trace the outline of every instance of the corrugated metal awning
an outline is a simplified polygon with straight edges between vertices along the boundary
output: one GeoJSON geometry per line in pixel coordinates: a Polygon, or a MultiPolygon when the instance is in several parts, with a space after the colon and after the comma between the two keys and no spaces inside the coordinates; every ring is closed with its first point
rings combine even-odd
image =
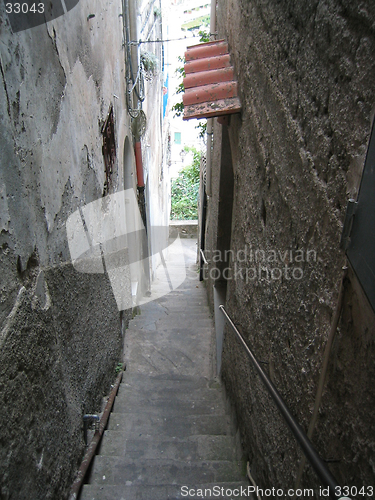
{"type": "Polygon", "coordinates": [[[208,118],[236,113],[241,111],[241,104],[238,94],[238,89],[237,82],[234,77],[234,70],[230,63],[230,57],[227,44],[224,39],[188,47],[185,53],[185,63],[184,67],[186,76],[183,81],[185,90],[183,98],[184,110],[184,120],[195,118],[208,118]]]}

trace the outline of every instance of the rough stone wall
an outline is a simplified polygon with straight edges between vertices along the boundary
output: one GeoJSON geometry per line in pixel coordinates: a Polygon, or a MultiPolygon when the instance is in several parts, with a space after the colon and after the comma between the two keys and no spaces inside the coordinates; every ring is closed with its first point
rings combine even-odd
{"type": "MultiPolygon", "coordinates": [[[[227,308],[303,428],[307,431],[313,408],[325,344],[336,305],[345,257],[339,244],[347,199],[357,194],[374,112],[375,94],[375,6],[371,0],[355,3],[344,0],[297,2],[290,0],[218,0],[218,36],[227,38],[237,75],[243,107],[241,117],[233,116],[229,127],[234,175],[234,193],[231,247],[233,251],[231,266],[243,271],[228,282],[227,308]],[[247,247],[247,260],[240,254],[247,247]]],[[[374,387],[375,317],[354,276],[350,271],[345,286],[343,312],[330,358],[327,383],[313,440],[321,456],[329,461],[330,468],[341,485],[367,486],[372,484],[375,471],[374,456],[375,391],[374,387]]],[[[261,486],[294,487],[301,452],[231,333],[227,330],[224,346],[222,375],[235,404],[244,441],[254,475],[261,486]]],[[[214,137],[213,194],[209,204],[207,244],[212,251],[216,248],[215,219],[217,215],[220,138],[217,145],[214,137]]],[[[320,483],[307,465],[302,485],[316,487],[320,483]]]]}
{"type": "Polygon", "coordinates": [[[101,129],[111,104],[114,109],[117,155],[110,191],[115,192],[122,182],[122,163],[124,138],[131,133],[126,112],[121,7],[121,1],[82,0],[69,13],[45,25],[13,35],[6,19],[4,3],[0,5],[1,68],[0,95],[0,249],[1,288],[0,293],[0,479],[2,499],[66,498],[84,450],[82,427],[82,414],[100,411],[102,396],[109,392],[122,351],[122,335],[119,315],[108,278],[104,275],[78,273],[71,264],[64,222],[73,211],[102,196],[105,179],[101,129]]]}

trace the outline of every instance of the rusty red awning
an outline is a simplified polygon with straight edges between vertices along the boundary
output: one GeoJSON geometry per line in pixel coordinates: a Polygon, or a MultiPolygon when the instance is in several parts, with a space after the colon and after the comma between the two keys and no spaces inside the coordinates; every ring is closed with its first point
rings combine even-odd
{"type": "Polygon", "coordinates": [[[234,77],[234,70],[230,63],[230,57],[227,43],[223,40],[219,40],[188,47],[185,53],[185,63],[184,67],[186,76],[183,81],[185,90],[183,98],[184,110],[184,120],[195,118],[208,118],[236,113],[241,110],[241,104],[238,94],[238,87],[237,82],[234,77]]]}

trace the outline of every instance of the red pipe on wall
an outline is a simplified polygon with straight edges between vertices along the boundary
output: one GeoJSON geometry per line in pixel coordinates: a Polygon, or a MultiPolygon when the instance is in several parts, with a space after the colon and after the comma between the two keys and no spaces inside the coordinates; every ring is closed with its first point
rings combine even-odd
{"type": "Polygon", "coordinates": [[[109,416],[123,376],[123,370],[118,375],[110,394],[105,408],[100,421],[99,429],[95,431],[94,436],[86,452],[70,492],[69,500],[78,500],[80,492],[90,464],[95,455],[97,447],[100,442],[108,421],[109,416]]]}
{"type": "Polygon", "coordinates": [[[135,156],[136,166],[137,180],[137,184],[138,188],[144,188],[145,185],[144,182],[143,166],[142,157],[141,143],[140,141],[135,143],[135,156]]]}

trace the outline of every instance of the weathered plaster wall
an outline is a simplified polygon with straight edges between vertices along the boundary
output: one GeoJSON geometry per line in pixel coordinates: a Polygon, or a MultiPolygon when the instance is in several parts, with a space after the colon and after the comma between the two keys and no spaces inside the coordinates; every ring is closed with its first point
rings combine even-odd
{"type": "MultiPolygon", "coordinates": [[[[154,75],[145,84],[145,95],[144,108],[147,118],[147,129],[142,141],[145,173],[146,171],[149,215],[151,228],[150,243],[152,275],[161,262],[159,251],[168,245],[168,231],[160,231],[160,227],[167,227],[169,219],[168,193],[169,189],[169,176],[167,168],[167,157],[168,153],[166,141],[168,120],[163,121],[162,109],[163,62],[162,43],[143,43],[140,50],[153,54],[156,59],[157,66],[154,75]],[[159,229],[153,231],[151,226],[155,226],[159,229]],[[164,140],[159,140],[162,136],[164,140]]],[[[151,1],[144,8],[144,27],[141,39],[154,41],[163,39],[161,15],[155,13],[161,6],[159,1],[151,1]]]]}
{"type": "Polygon", "coordinates": [[[0,267],[1,279],[0,302],[0,405],[0,469],[1,499],[66,498],[83,451],[82,417],[84,413],[100,411],[102,396],[108,392],[115,375],[115,366],[121,358],[122,338],[119,315],[108,278],[104,275],[79,273],[71,266],[65,226],[68,216],[77,209],[102,196],[105,178],[101,129],[111,104],[114,109],[117,155],[110,193],[123,186],[123,148],[126,135],[130,136],[130,124],[125,105],[124,56],[122,41],[121,1],[82,0],[68,14],[50,23],[12,35],[6,19],[4,4],[0,5],[0,61],[1,65],[0,98],[0,189],[0,267]]]}
{"type": "MultiPolygon", "coordinates": [[[[375,10],[372,0],[357,3],[341,0],[325,0],[304,2],[263,0],[242,1],[218,0],[219,37],[227,38],[238,79],[243,108],[241,117],[232,117],[229,131],[235,180],[231,239],[232,261],[242,272],[228,282],[227,308],[302,426],[307,430],[312,412],[324,348],[336,303],[345,258],[339,244],[347,199],[356,195],[367,147],[375,104],[375,10]],[[260,263],[269,269],[282,269],[267,277],[250,253],[263,250],[270,261],[260,263]],[[236,253],[246,248],[248,252],[246,262],[239,262],[244,256],[236,253]]],[[[375,472],[374,455],[374,400],[375,318],[354,276],[348,273],[343,312],[330,359],[327,384],[313,441],[324,459],[332,459],[329,466],[341,485],[367,486],[372,484],[375,472]]],[[[235,402],[242,433],[254,475],[261,486],[293,487],[301,453],[232,335],[227,331],[224,347],[222,375],[235,402]]],[[[221,142],[215,140],[213,194],[209,206],[207,241],[212,251],[217,247],[218,184],[221,142]]],[[[314,473],[307,468],[302,485],[318,486],[314,473]]]]}

